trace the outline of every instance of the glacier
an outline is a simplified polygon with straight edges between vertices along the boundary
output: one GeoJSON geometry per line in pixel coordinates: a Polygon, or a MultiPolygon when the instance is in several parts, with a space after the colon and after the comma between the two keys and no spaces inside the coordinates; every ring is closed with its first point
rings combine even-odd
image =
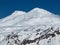
{"type": "Polygon", "coordinates": [[[0,45],[60,45],[59,41],[60,43],[60,16],[52,13],[46,10],[39,8],[35,8],[33,9],[32,10],[27,12],[21,11],[16,11],[11,14],[11,15],[4,18],[0,20],[0,45]]]}

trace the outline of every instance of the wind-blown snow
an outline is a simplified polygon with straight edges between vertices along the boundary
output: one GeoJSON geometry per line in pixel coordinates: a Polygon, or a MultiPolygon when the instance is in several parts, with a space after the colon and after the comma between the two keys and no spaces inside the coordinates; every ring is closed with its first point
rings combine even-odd
{"type": "Polygon", "coordinates": [[[43,9],[37,8],[32,9],[31,11],[27,12],[20,11],[16,11],[9,16],[2,19],[1,18],[0,25],[0,45],[60,45],[59,41],[60,43],[60,17],[59,16],[49,12],[43,9]]]}

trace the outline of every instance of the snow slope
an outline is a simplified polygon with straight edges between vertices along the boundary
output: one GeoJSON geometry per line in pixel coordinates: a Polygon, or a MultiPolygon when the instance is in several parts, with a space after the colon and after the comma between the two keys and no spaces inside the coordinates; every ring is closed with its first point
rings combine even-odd
{"type": "Polygon", "coordinates": [[[6,17],[2,19],[0,23],[3,23],[5,25],[0,24],[1,25],[3,26],[8,25],[13,25],[23,19],[24,16],[22,15],[26,13],[27,12],[19,11],[15,11],[15,12],[11,14],[11,15],[6,17]]]}
{"type": "Polygon", "coordinates": [[[19,11],[16,11],[11,15],[5,18],[3,18],[0,22],[0,26],[1,24],[0,29],[0,45],[60,45],[59,41],[60,43],[60,17],[59,16],[49,12],[46,10],[39,8],[35,8],[30,11],[28,12],[19,11]]]}

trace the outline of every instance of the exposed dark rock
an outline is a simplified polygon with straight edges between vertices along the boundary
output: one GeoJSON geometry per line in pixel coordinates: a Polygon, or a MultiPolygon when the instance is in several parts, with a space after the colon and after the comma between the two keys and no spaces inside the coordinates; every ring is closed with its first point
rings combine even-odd
{"type": "MultiPolygon", "coordinates": [[[[52,38],[56,36],[55,34],[58,34],[56,35],[60,34],[59,29],[56,29],[55,32],[53,27],[49,28],[43,31],[42,33],[45,32],[47,33],[41,35],[37,32],[41,31],[40,30],[39,28],[37,31],[36,37],[38,35],[40,35],[40,36],[36,38],[33,40],[25,39],[21,42],[18,38],[19,37],[17,34],[12,33],[10,36],[10,33],[7,37],[8,43],[7,41],[8,45],[10,43],[9,40],[9,39],[13,39],[14,40],[14,41],[15,44],[20,45],[24,45],[36,42],[38,42],[35,44],[39,45],[39,41],[43,40],[41,39],[46,39],[50,37],[51,35],[51,39],[52,38]],[[54,32],[50,33],[48,33],[52,30],[54,32]],[[14,39],[16,38],[17,38],[15,41],[14,39]],[[48,30],[50,31],[47,31],[48,30]]],[[[48,43],[52,40],[50,39],[49,39],[48,43]]]]}

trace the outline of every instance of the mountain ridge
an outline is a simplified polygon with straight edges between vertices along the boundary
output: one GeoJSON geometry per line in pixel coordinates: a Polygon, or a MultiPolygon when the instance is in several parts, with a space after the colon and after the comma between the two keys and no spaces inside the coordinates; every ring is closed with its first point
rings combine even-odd
{"type": "Polygon", "coordinates": [[[3,19],[4,20],[0,22],[0,26],[1,24],[0,29],[0,45],[60,45],[59,41],[60,43],[60,19],[57,15],[56,17],[55,14],[49,12],[43,9],[37,8],[35,8],[30,11],[28,12],[15,11],[13,14],[12,12],[12,15],[7,17],[3,19]]]}
{"type": "MultiPolygon", "coordinates": [[[[40,20],[38,18],[40,18],[42,22],[42,20],[45,20],[46,21],[47,20],[49,22],[47,19],[49,19],[49,20],[53,20],[53,23],[56,18],[56,22],[57,20],[60,20],[58,17],[58,16],[55,16],[55,14],[53,14],[43,9],[40,9],[40,8],[34,8],[34,9],[32,9],[31,11],[27,12],[26,13],[22,11],[16,11],[11,16],[5,18],[7,18],[2,20],[0,25],[2,24],[3,25],[4,24],[5,25],[9,26],[9,25],[13,25],[15,22],[17,25],[20,25],[20,24],[17,24],[17,23],[23,23],[23,21],[27,21],[27,20],[30,20],[36,18],[36,20],[40,20]],[[55,19],[50,19],[50,18],[55,18],[55,19]],[[45,19],[42,19],[42,18],[45,18],[45,19]],[[16,16],[14,17],[14,16],[16,16]],[[3,23],[3,24],[2,23],[3,23]]],[[[37,22],[37,21],[36,21],[37,22]]],[[[57,23],[58,23],[58,22],[57,23]]]]}

